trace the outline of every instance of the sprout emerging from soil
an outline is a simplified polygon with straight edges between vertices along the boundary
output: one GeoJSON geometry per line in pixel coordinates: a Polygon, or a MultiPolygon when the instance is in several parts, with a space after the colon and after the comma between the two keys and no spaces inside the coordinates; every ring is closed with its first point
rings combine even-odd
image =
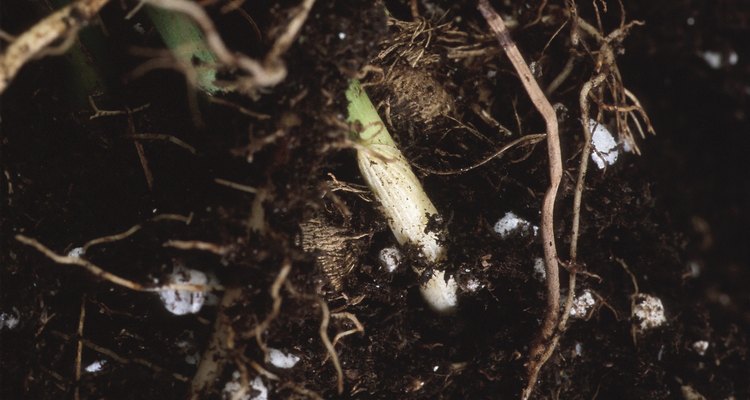
{"type": "MultiPolygon", "coordinates": [[[[411,244],[417,246],[428,263],[436,267],[445,257],[445,249],[439,240],[439,233],[429,228],[430,222],[440,218],[437,210],[425,192],[406,159],[397,147],[369,98],[357,80],[352,80],[347,92],[349,122],[357,124],[357,140],[359,144],[357,154],[359,169],[366,182],[381,205],[390,228],[400,245],[411,244]]],[[[444,272],[436,269],[420,287],[423,296],[430,306],[437,311],[444,312],[452,310],[456,305],[457,284],[453,278],[446,280],[444,272]]],[[[423,268],[413,267],[419,275],[425,272],[423,268]]]]}

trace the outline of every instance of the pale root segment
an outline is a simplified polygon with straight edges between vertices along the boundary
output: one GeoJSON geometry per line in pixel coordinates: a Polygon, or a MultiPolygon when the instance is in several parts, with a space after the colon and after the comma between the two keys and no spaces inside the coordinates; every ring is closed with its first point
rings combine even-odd
{"type": "MultiPolygon", "coordinates": [[[[445,258],[445,248],[439,243],[438,233],[428,228],[430,221],[438,218],[438,212],[425,192],[406,159],[397,147],[367,95],[357,80],[352,80],[347,92],[349,122],[357,124],[359,146],[357,153],[358,166],[364,179],[381,205],[390,227],[399,244],[413,244],[420,248],[427,261],[432,264],[437,264],[445,258]]],[[[444,272],[436,268],[428,281],[421,285],[421,293],[430,306],[437,311],[444,312],[452,310],[457,304],[457,285],[453,277],[446,281],[444,272]]],[[[421,268],[413,268],[420,274],[424,272],[421,268]]]]}

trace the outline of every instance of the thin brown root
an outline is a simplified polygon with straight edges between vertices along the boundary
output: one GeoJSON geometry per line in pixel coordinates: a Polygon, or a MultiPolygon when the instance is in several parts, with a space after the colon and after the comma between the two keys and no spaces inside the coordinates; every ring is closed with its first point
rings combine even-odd
{"type": "MultiPolygon", "coordinates": [[[[636,306],[636,298],[640,292],[639,287],[637,280],[635,276],[631,271],[627,264],[623,259],[619,258],[614,258],[618,263],[625,271],[629,276],[634,287],[634,291],[630,297],[631,306],[631,310],[634,310],[636,306]]],[[[637,345],[638,329],[634,323],[631,327],[631,335],[634,345],[637,345]]]]}
{"type": "Polygon", "coordinates": [[[141,164],[149,191],[153,191],[154,182],[154,178],[147,159],[145,153],[145,151],[141,143],[135,141],[134,144],[140,163],[141,164]]]}
{"type": "Polygon", "coordinates": [[[97,15],[101,8],[105,6],[109,0],[80,0],[47,16],[15,39],[7,46],[4,52],[0,57],[0,94],[2,94],[21,68],[29,61],[45,54],[45,50],[58,39],[76,37],[78,31],[97,15]]]}
{"type": "Polygon", "coordinates": [[[303,0],[299,7],[299,10],[289,23],[284,31],[278,38],[269,52],[266,57],[266,64],[276,63],[280,61],[280,57],[287,51],[294,41],[307,18],[316,0],[303,0]]]}
{"type": "Polygon", "coordinates": [[[61,36],[63,42],[58,45],[54,46],[49,46],[40,50],[33,58],[38,59],[53,56],[59,56],[63,55],[74,45],[77,38],[77,31],[69,31],[61,36]]]}
{"type": "Polygon", "coordinates": [[[206,251],[221,256],[226,254],[229,250],[228,248],[214,243],[200,241],[194,240],[190,241],[176,240],[169,240],[163,244],[163,247],[168,247],[175,248],[181,250],[193,250],[206,251]]]}
{"type": "Polygon", "coordinates": [[[191,145],[176,137],[172,135],[164,134],[134,134],[126,136],[131,139],[141,140],[168,141],[186,150],[194,155],[197,154],[196,149],[191,145]]]}
{"type": "Polygon", "coordinates": [[[236,110],[245,115],[249,116],[258,120],[267,120],[271,118],[271,116],[267,114],[256,112],[239,105],[230,101],[216,97],[210,96],[206,98],[210,101],[210,102],[232,108],[236,110]]]}
{"type": "Polygon", "coordinates": [[[166,221],[171,221],[182,222],[189,226],[192,221],[194,214],[191,212],[188,216],[184,216],[179,214],[160,214],[153,217],[151,221],[155,222],[166,221]]]}
{"type": "Polygon", "coordinates": [[[501,156],[512,148],[523,145],[532,145],[540,142],[546,138],[547,134],[530,134],[521,137],[507,144],[489,156],[478,162],[470,166],[452,170],[437,170],[427,167],[411,164],[417,169],[431,174],[444,176],[465,173],[482,166],[492,160],[501,156]]]}
{"type": "MultiPolygon", "coordinates": [[[[153,174],[150,168],[148,160],[145,154],[145,150],[140,142],[134,140],[134,144],[142,167],[149,191],[152,191],[154,182],[153,174]]],[[[128,124],[128,130],[132,136],[134,135],[136,130],[134,121],[131,110],[126,109],[127,120],[128,124]]]]}
{"type": "Polygon", "coordinates": [[[601,84],[607,76],[603,74],[599,74],[584,84],[579,95],[579,101],[582,118],[582,125],[584,136],[583,150],[582,148],[577,181],[575,189],[573,208],[573,216],[570,251],[571,261],[575,263],[577,252],[579,234],[581,203],[584,190],[589,158],[592,146],[591,142],[592,134],[589,124],[590,116],[590,105],[588,101],[588,97],[591,90],[601,84]]]}
{"type": "Polygon", "coordinates": [[[258,345],[264,353],[267,363],[268,359],[268,347],[262,335],[268,330],[272,321],[276,319],[279,314],[283,300],[280,294],[281,287],[285,282],[289,273],[291,270],[292,264],[289,259],[285,259],[281,268],[269,291],[271,297],[273,302],[271,311],[262,322],[257,325],[253,333],[256,339],[258,345]]]}
{"type": "Polygon", "coordinates": [[[355,315],[349,312],[339,312],[331,314],[332,317],[341,319],[345,318],[352,322],[355,326],[355,328],[336,334],[332,343],[334,347],[340,339],[355,333],[364,333],[365,331],[364,327],[355,315]]]}
{"type": "Polygon", "coordinates": [[[60,390],[66,393],[70,392],[68,388],[70,386],[70,382],[65,378],[57,372],[53,371],[48,368],[44,366],[39,366],[40,370],[49,375],[55,380],[54,385],[60,390]]]}
{"type": "Polygon", "coordinates": [[[253,194],[257,194],[257,189],[253,187],[246,185],[219,178],[214,178],[214,182],[220,185],[224,186],[240,191],[247,193],[253,194]]]}
{"type": "Polygon", "coordinates": [[[333,345],[328,336],[328,328],[330,320],[330,312],[327,304],[322,298],[318,298],[317,301],[321,309],[322,317],[319,331],[321,339],[335,368],[337,375],[337,390],[338,394],[342,394],[344,390],[344,381],[343,372],[337,354],[333,345]]]}
{"type": "MultiPolygon", "coordinates": [[[[136,364],[147,368],[155,372],[155,373],[168,375],[180,382],[188,382],[189,378],[176,372],[172,372],[145,359],[139,358],[130,358],[120,355],[112,350],[99,345],[87,339],[82,339],[83,346],[96,352],[108,357],[117,362],[124,365],[131,364],[136,364]]],[[[52,330],[51,334],[60,338],[67,342],[74,340],[74,338],[65,333],[52,330]]]]}
{"type": "Polygon", "coordinates": [[[190,395],[190,399],[197,400],[203,397],[204,391],[209,390],[222,372],[227,358],[227,352],[234,348],[233,337],[234,333],[231,324],[231,318],[226,314],[227,309],[241,301],[243,294],[241,288],[229,288],[225,292],[222,298],[219,312],[215,322],[211,339],[201,358],[200,363],[191,383],[190,395]]]}
{"type": "Polygon", "coordinates": [[[83,253],[86,253],[90,247],[106,243],[110,243],[122,240],[132,235],[142,229],[142,224],[138,224],[121,233],[106,236],[90,240],[82,247],[83,253]]]}
{"type": "Polygon", "coordinates": [[[73,265],[81,267],[85,269],[95,276],[108,281],[116,285],[124,287],[135,291],[148,292],[159,292],[169,290],[174,290],[200,292],[204,292],[212,290],[222,290],[222,286],[216,285],[178,284],[170,284],[154,287],[141,284],[111,273],[83,258],[70,256],[63,256],[56,253],[35,239],[20,234],[15,236],[16,240],[24,244],[32,247],[58,264],[73,265]]]}
{"type": "Polygon", "coordinates": [[[147,103],[128,111],[129,110],[103,110],[98,107],[95,102],[92,96],[88,96],[89,104],[94,112],[89,118],[91,120],[104,117],[110,117],[114,116],[127,115],[129,111],[131,113],[136,113],[144,110],[150,107],[150,103],[147,103]]]}
{"type": "Polygon", "coordinates": [[[0,29],[0,40],[2,40],[10,43],[17,39],[16,38],[16,37],[0,29]]]}
{"type": "MultiPolygon", "coordinates": [[[[127,230],[117,234],[109,235],[90,240],[81,247],[84,254],[92,247],[97,245],[116,242],[127,238],[138,232],[143,228],[143,224],[136,224],[127,230]]],[[[192,213],[186,217],[178,214],[160,214],[153,217],[151,221],[156,222],[168,220],[182,222],[189,225],[193,217],[192,213]]]]}
{"type": "Polygon", "coordinates": [[[266,369],[254,360],[251,360],[249,363],[252,368],[261,375],[271,380],[279,380],[280,378],[275,374],[274,374],[266,369]]]}
{"type": "Polygon", "coordinates": [[[548,86],[545,92],[548,97],[557,90],[567,79],[570,75],[575,65],[576,55],[571,52],[571,53],[566,63],[561,71],[553,80],[548,86]]]}
{"type": "Polygon", "coordinates": [[[635,276],[630,270],[630,269],[627,264],[623,259],[619,258],[615,258],[615,259],[618,263],[625,271],[629,276],[631,280],[634,290],[633,296],[634,296],[640,293],[639,286],[637,280],[635,276]]]}
{"type": "Polygon", "coordinates": [[[75,381],[74,400],[80,400],[80,389],[81,369],[83,346],[83,334],[86,311],[86,296],[84,295],[81,301],[81,304],[77,332],[77,343],[75,365],[75,381]]]}
{"type": "Polygon", "coordinates": [[[558,259],[555,242],[554,229],[554,212],[555,200],[562,176],[562,160],[559,140],[557,115],[542,91],[511,37],[509,32],[502,19],[486,0],[479,0],[478,8],[496,36],[500,44],[515,68],[530,98],[546,122],[550,178],[550,184],[543,200],[541,227],[547,278],[547,305],[539,336],[531,348],[527,367],[528,379],[527,385],[522,394],[522,399],[528,399],[533,391],[539,372],[551,354],[556,344],[554,340],[559,318],[559,300],[560,296],[558,259]]]}

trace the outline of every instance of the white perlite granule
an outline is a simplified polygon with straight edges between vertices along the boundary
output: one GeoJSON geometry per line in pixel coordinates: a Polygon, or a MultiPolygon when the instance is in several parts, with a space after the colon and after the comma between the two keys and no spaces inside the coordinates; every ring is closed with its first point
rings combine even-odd
{"type": "Polygon", "coordinates": [[[661,299],[647,294],[637,294],[634,299],[634,304],[631,317],[640,331],[643,331],[659,327],[666,322],[665,311],[661,299]]]}
{"type": "Polygon", "coordinates": [[[709,342],[704,340],[699,340],[701,341],[697,341],[692,344],[692,349],[698,354],[702,356],[705,355],[706,352],[709,346],[709,342]]]}
{"type": "MultiPolygon", "coordinates": [[[[166,309],[170,312],[176,315],[181,315],[198,313],[201,309],[206,299],[206,293],[193,291],[181,290],[164,290],[158,293],[166,309]]],[[[205,285],[208,281],[206,274],[200,271],[177,266],[170,275],[167,281],[168,284],[188,284],[205,285]]]]}
{"type": "Polygon", "coordinates": [[[402,257],[400,251],[395,247],[387,247],[382,249],[379,253],[379,259],[381,266],[391,273],[395,271],[398,267],[401,261],[402,257]]]}
{"type": "Polygon", "coordinates": [[[81,247],[75,247],[68,252],[68,257],[81,258],[84,254],[85,253],[83,248],[81,247]]]}
{"type": "Polygon", "coordinates": [[[574,299],[573,304],[570,310],[570,316],[576,318],[585,318],[590,310],[596,303],[596,301],[593,296],[589,290],[585,290],[582,294],[574,299]]]}
{"type": "Polygon", "coordinates": [[[617,161],[619,154],[617,147],[617,143],[611,132],[602,124],[597,122],[596,120],[590,119],[589,122],[589,128],[592,135],[592,147],[591,157],[599,169],[604,169],[607,165],[612,165],[617,161]]]}
{"type": "Polygon", "coordinates": [[[12,330],[16,328],[20,322],[20,314],[18,310],[14,307],[11,312],[0,312],[0,330],[5,329],[12,330]]]}
{"type": "Polygon", "coordinates": [[[93,373],[101,371],[107,362],[106,360],[98,360],[85,367],[85,371],[91,373],[93,373]]]}
{"type": "Polygon", "coordinates": [[[502,238],[506,238],[517,232],[524,233],[532,232],[535,236],[538,230],[538,227],[533,225],[529,222],[519,217],[512,212],[507,212],[502,218],[498,220],[494,226],[494,231],[499,234],[502,238]]]}
{"type": "Polygon", "coordinates": [[[533,274],[534,278],[540,281],[544,282],[546,279],[546,266],[544,261],[542,257],[537,257],[534,261],[533,270],[533,274]]]}
{"type": "Polygon", "coordinates": [[[226,383],[222,393],[222,398],[225,400],[268,400],[268,389],[263,382],[260,376],[256,376],[254,380],[250,382],[250,387],[244,387],[241,383],[241,376],[238,371],[234,371],[232,375],[232,380],[226,383]]]}
{"type": "Polygon", "coordinates": [[[300,360],[300,357],[293,354],[287,354],[277,349],[269,348],[269,362],[274,366],[278,368],[286,369],[294,367],[300,360]]]}

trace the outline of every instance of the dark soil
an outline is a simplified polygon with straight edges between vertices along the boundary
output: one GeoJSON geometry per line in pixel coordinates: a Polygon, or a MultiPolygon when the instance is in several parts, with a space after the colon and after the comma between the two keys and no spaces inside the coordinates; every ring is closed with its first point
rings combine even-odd
{"type": "MultiPolygon", "coordinates": [[[[304,389],[325,398],[428,399],[518,398],[525,381],[525,358],[543,316],[546,293],[532,266],[543,251],[537,237],[520,235],[501,240],[492,225],[509,210],[538,225],[541,202],[549,180],[544,143],[516,148],[480,167],[449,175],[429,173],[469,167],[520,135],[544,132],[544,124],[472,2],[418,1],[435,30],[422,56],[414,57],[427,36],[415,35],[408,4],[342,0],[316,3],[295,44],[284,56],[289,72],[285,82],[253,99],[233,94],[221,98],[266,116],[257,118],[197,95],[197,114],[181,74],[161,69],[136,78],[130,72],[147,60],[132,49],[163,47],[144,12],[125,22],[129,2],[112,2],[81,40],[104,82],[95,99],[101,109],[149,108],[127,115],[93,119],[69,57],[46,58],[27,65],[3,95],[0,140],[0,313],[21,319],[17,327],[0,326],[0,397],[10,399],[104,398],[113,399],[181,399],[187,397],[196,365],[188,359],[202,352],[211,337],[217,306],[205,306],[198,315],[174,316],[165,310],[156,294],[132,291],[97,278],[79,267],[57,264],[14,238],[18,233],[34,238],[61,255],[97,237],[115,234],[140,224],[143,229],[122,240],[92,247],[84,257],[109,271],[146,285],[164,279],[176,264],[214,274],[225,287],[242,288],[242,301],[227,310],[237,337],[223,375],[208,398],[218,398],[232,371],[245,369],[253,380],[252,360],[280,377],[264,381],[271,398],[305,398],[304,389]],[[363,78],[374,101],[443,217],[449,256],[445,266],[461,285],[459,310],[451,315],[434,314],[419,296],[420,277],[405,266],[417,261],[414,250],[403,249],[406,259],[397,273],[389,274],[378,263],[379,250],[396,242],[377,207],[366,194],[331,189],[332,178],[358,188],[363,185],[348,136],[344,91],[349,80],[367,65],[382,69],[363,78]],[[331,311],[355,314],[366,330],[343,338],[335,347],[344,372],[345,393],[336,393],[337,375],[319,335],[322,311],[317,299],[325,299],[331,311]],[[295,367],[283,370],[269,365],[251,332],[273,310],[270,289],[285,259],[293,261],[279,313],[264,336],[270,346],[302,357],[295,367]],[[134,133],[170,134],[195,147],[196,155],[168,141],[141,141],[154,181],[150,189],[132,137],[134,133]],[[223,255],[164,247],[170,239],[207,241],[228,249],[223,255]],[[106,359],[103,370],[76,378],[77,329],[84,307],[82,367],[106,359]],[[452,58],[453,37],[482,51],[470,57],[452,58]],[[262,235],[249,228],[254,206],[264,211],[267,229],[262,235]],[[312,220],[322,225],[319,246],[302,245],[312,220]],[[261,194],[246,193],[215,183],[216,177],[260,189],[261,194]],[[475,111],[477,106],[510,131],[509,136],[475,111]],[[191,215],[190,223],[154,218],[166,214],[191,215]],[[96,37],[102,23],[109,35],[96,37]]],[[[658,135],[636,139],[643,156],[622,152],[617,163],[603,171],[590,164],[581,216],[578,294],[589,289],[599,301],[586,319],[573,319],[542,374],[534,398],[594,399],[690,399],[691,390],[709,399],[749,399],[750,265],[750,178],[745,153],[750,150],[750,51],[750,8],[744,1],[692,1],[626,2],[627,18],[645,21],[625,39],[618,61],[624,84],[642,101],[658,135]],[[662,327],[634,334],[631,314],[632,278],[618,260],[626,263],[640,291],[662,299],[668,320],[662,327]],[[714,69],[700,56],[709,49],[723,54],[723,64],[714,69]],[[698,341],[709,342],[704,355],[693,348],[698,341]]],[[[557,202],[556,235],[562,261],[568,260],[573,196],[582,139],[578,93],[595,69],[591,57],[583,55],[567,81],[549,99],[563,105],[561,133],[565,174],[557,202]]],[[[512,32],[527,61],[535,61],[542,88],[551,82],[568,59],[569,28],[563,28],[562,1],[543,9],[551,22],[534,23],[541,1],[499,10],[520,22],[512,32]]],[[[254,2],[241,7],[256,22],[258,33],[237,13],[223,15],[209,7],[230,47],[260,58],[287,22],[296,2],[254,2]]],[[[11,0],[0,3],[1,29],[17,35],[47,12],[42,3],[11,0]]],[[[616,27],[621,13],[611,1],[603,20],[605,33],[616,27]]],[[[329,336],[355,327],[346,318],[331,319],[329,336]]],[[[580,5],[580,16],[596,25],[591,4],[580,5]]]]}

